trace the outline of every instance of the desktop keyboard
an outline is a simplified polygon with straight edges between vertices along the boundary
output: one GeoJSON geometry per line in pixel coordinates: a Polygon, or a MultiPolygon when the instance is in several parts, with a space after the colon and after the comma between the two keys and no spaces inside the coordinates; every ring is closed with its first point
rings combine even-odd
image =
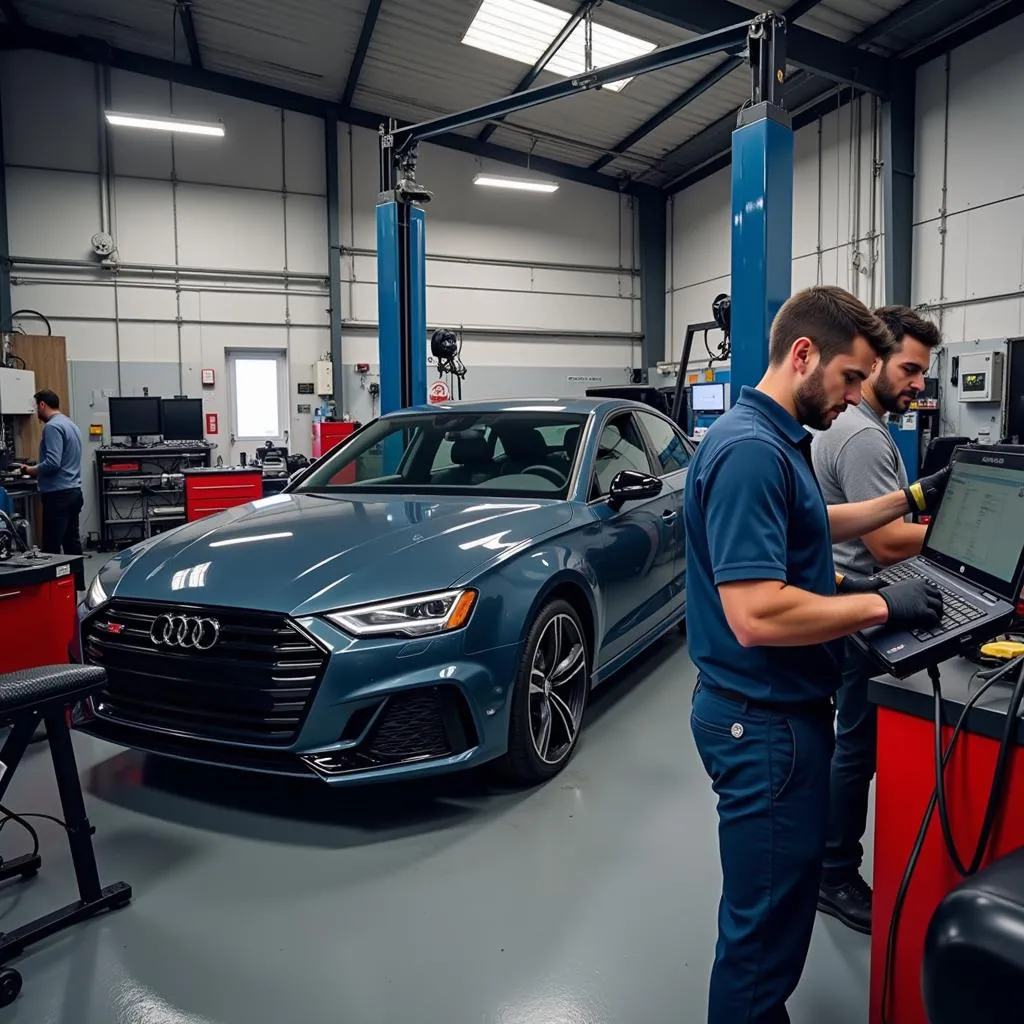
{"type": "Polygon", "coordinates": [[[953,590],[909,565],[903,564],[889,567],[878,573],[879,577],[891,583],[914,579],[923,579],[935,586],[943,595],[943,614],[941,622],[933,628],[911,630],[912,636],[921,641],[932,639],[959,628],[982,617],[985,613],[953,590]]]}

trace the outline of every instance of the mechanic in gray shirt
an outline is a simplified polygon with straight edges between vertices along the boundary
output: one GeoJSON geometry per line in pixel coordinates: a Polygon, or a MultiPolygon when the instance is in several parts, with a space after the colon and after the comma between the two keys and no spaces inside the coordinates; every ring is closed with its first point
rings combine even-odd
{"type": "MultiPolygon", "coordinates": [[[[827,505],[864,501],[909,486],[908,473],[886,423],[889,414],[905,414],[913,398],[925,388],[924,377],[931,360],[931,351],[942,341],[938,328],[906,307],[890,306],[875,311],[890,329],[897,346],[884,362],[877,359],[871,377],[864,383],[862,402],[841,414],[829,430],[815,435],[812,445],[813,466],[827,505]]],[[[870,933],[872,892],[861,873],[870,784],[875,768],[876,736],[875,710],[867,698],[867,682],[877,672],[851,641],[847,641],[841,688],[837,694],[836,745],[831,767],[829,827],[824,868],[817,907],[859,932],[870,933]]],[[[920,552],[927,527],[909,521],[897,520],[859,539],[833,545],[836,574],[863,577],[920,552]]]]}

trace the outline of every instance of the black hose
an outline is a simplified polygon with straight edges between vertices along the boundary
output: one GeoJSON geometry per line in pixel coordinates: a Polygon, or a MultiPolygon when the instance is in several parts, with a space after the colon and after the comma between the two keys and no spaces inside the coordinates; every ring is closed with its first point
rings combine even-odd
{"type": "Polygon", "coordinates": [[[23,315],[28,315],[43,321],[46,324],[48,336],[52,336],[53,332],[50,322],[46,316],[36,310],[30,309],[20,309],[13,312],[8,319],[8,323],[4,326],[8,328],[13,325],[14,318],[23,315]]]}

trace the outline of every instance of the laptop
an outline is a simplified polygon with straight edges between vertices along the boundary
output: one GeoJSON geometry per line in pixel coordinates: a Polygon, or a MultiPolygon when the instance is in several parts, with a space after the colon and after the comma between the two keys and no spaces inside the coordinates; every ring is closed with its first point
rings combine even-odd
{"type": "Polygon", "coordinates": [[[890,583],[915,578],[931,580],[943,594],[944,610],[941,623],[933,628],[908,630],[904,627],[876,626],[853,635],[854,641],[893,676],[904,677],[945,660],[998,635],[1011,623],[1024,581],[1024,451],[1014,452],[1004,448],[974,446],[958,448],[953,454],[951,474],[940,507],[930,521],[921,555],[881,570],[878,575],[890,583]]]}

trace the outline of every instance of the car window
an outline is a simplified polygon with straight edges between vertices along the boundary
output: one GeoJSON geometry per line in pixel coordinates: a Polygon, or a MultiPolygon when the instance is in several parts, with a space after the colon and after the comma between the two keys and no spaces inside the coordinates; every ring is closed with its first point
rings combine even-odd
{"type": "Polygon", "coordinates": [[[639,412],[639,419],[651,442],[652,447],[659,461],[659,475],[664,475],[678,471],[687,467],[691,456],[684,440],[672,424],[661,418],[644,412],[639,412]]]}
{"type": "Polygon", "coordinates": [[[642,436],[631,413],[622,413],[611,418],[601,431],[595,463],[594,477],[591,490],[591,500],[608,495],[612,481],[618,473],[624,470],[634,470],[647,474],[655,472],[647,453],[642,436]]]}
{"type": "Polygon", "coordinates": [[[457,412],[447,409],[423,413],[405,413],[379,418],[315,464],[295,487],[296,492],[330,492],[355,488],[379,492],[400,492],[531,495],[538,497],[565,497],[568,491],[575,451],[586,416],[553,404],[519,410],[460,408],[457,412]]]}

